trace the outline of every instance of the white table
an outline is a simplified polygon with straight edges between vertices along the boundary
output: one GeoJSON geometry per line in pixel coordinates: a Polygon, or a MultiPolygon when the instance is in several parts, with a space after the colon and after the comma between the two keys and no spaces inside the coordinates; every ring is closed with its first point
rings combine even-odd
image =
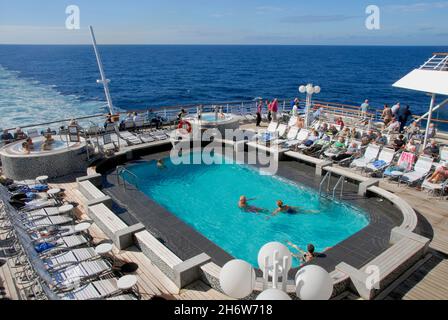
{"type": "Polygon", "coordinates": [[[95,252],[100,255],[104,255],[108,254],[112,252],[113,246],[111,243],[104,243],[102,244],[101,244],[96,247],[95,248],[95,252]]]}
{"type": "Polygon", "coordinates": [[[78,224],[74,226],[74,228],[76,232],[82,232],[86,231],[91,227],[91,223],[87,222],[83,222],[78,224]]]}
{"type": "Polygon", "coordinates": [[[61,192],[61,189],[57,188],[55,188],[48,190],[47,193],[48,196],[54,198],[61,192]]]}
{"type": "Polygon", "coordinates": [[[137,277],[134,275],[128,275],[121,277],[117,282],[117,286],[119,289],[124,291],[129,290],[134,287],[137,283],[137,277]]]}
{"type": "Polygon", "coordinates": [[[74,206],[70,204],[66,205],[64,205],[60,207],[59,206],[58,212],[59,210],[59,214],[63,215],[64,214],[72,213],[72,211],[74,208],[74,206]]]}

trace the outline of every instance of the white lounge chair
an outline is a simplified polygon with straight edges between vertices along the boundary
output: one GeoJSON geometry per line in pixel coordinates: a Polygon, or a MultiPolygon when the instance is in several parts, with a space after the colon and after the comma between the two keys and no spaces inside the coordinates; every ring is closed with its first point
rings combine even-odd
{"type": "Polygon", "coordinates": [[[58,253],[47,257],[42,260],[48,272],[54,272],[61,268],[65,268],[69,266],[78,264],[82,262],[98,258],[101,256],[91,247],[86,248],[80,248],[58,253]]]}
{"type": "Polygon", "coordinates": [[[298,127],[294,126],[292,127],[290,127],[286,136],[286,139],[279,139],[274,143],[281,144],[285,144],[285,146],[289,148],[291,143],[295,141],[296,140],[300,130],[298,127]]]}
{"type": "Polygon", "coordinates": [[[64,216],[46,216],[48,217],[43,217],[30,220],[26,220],[22,221],[23,225],[28,231],[32,231],[49,227],[54,226],[62,225],[71,223],[75,223],[74,222],[73,218],[64,216]]]}
{"type": "MultiPolygon", "coordinates": [[[[61,300],[88,300],[111,299],[116,299],[123,296],[119,294],[123,291],[119,289],[117,284],[119,279],[115,278],[109,278],[111,279],[106,279],[94,281],[76,288],[69,292],[61,295],[61,300]]],[[[124,296],[132,296],[136,299],[136,297],[130,294],[124,296]]],[[[130,298],[127,300],[131,300],[130,298]]]]}
{"type": "Polygon", "coordinates": [[[81,285],[87,281],[95,279],[104,274],[110,272],[111,268],[110,264],[104,260],[95,260],[93,261],[86,261],[74,266],[71,266],[54,273],[51,276],[51,283],[56,289],[61,290],[65,290],[74,286],[81,285]]]}
{"type": "Polygon", "coordinates": [[[363,157],[354,160],[350,165],[353,168],[358,169],[362,169],[372,162],[375,161],[378,156],[381,147],[380,147],[376,145],[369,145],[366,150],[363,157]]]}
{"type": "Polygon", "coordinates": [[[380,153],[377,160],[368,164],[365,168],[365,170],[371,172],[373,175],[373,173],[377,173],[382,171],[389,166],[390,166],[394,158],[395,154],[395,150],[390,148],[383,148],[380,153]]]}
{"type": "Polygon", "coordinates": [[[448,187],[448,179],[439,183],[432,183],[428,181],[430,179],[426,179],[423,183],[422,185],[422,189],[429,191],[427,192],[434,195],[435,196],[438,192],[441,198],[442,197],[443,197],[448,187]]]}
{"type": "Polygon", "coordinates": [[[399,180],[400,182],[404,182],[408,184],[409,185],[416,183],[423,180],[429,173],[431,170],[434,161],[433,158],[425,156],[420,156],[416,163],[414,167],[414,170],[407,173],[403,174],[399,180]]]}
{"type": "MultiPolygon", "coordinates": [[[[71,236],[66,236],[59,238],[55,240],[49,239],[45,240],[48,242],[52,242],[56,245],[55,246],[49,249],[42,252],[40,252],[40,256],[44,256],[55,253],[65,251],[86,245],[90,242],[90,240],[87,236],[83,235],[73,235],[71,236]]],[[[42,240],[38,240],[39,243],[42,243],[42,240]]]]}
{"type": "Polygon", "coordinates": [[[121,131],[120,133],[120,137],[124,140],[128,142],[129,144],[133,145],[137,145],[142,143],[142,140],[140,139],[136,136],[128,131],[121,131]]]}

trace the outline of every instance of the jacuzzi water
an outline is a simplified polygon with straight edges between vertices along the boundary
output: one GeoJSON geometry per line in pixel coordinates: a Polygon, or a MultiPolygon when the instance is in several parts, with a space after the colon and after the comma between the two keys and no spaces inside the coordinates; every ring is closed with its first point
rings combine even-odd
{"type": "MultiPolygon", "coordinates": [[[[276,176],[262,176],[256,168],[246,165],[237,164],[221,165],[173,165],[169,158],[165,159],[166,169],[158,169],[153,161],[129,165],[128,169],[138,177],[137,187],[145,194],[236,258],[245,260],[257,267],[257,255],[260,248],[265,244],[272,241],[278,241],[285,244],[288,240],[304,249],[311,242],[318,251],[334,246],[367,226],[369,222],[366,213],[345,203],[321,198],[316,190],[307,187],[276,176]],[[247,213],[240,210],[237,205],[240,195],[256,199],[250,202],[251,205],[268,209],[271,213],[275,208],[275,202],[280,199],[290,206],[298,206],[305,210],[316,210],[320,213],[291,215],[283,214],[272,217],[268,214],[247,213]]],[[[124,178],[130,183],[135,183],[128,173],[124,173],[124,178]]],[[[294,259],[294,266],[299,265],[298,260],[294,259]]]]}
{"type": "MultiPolygon", "coordinates": [[[[30,154],[35,154],[49,152],[53,151],[60,150],[67,147],[67,142],[55,139],[51,145],[51,150],[42,150],[43,140],[35,141],[33,141],[34,149],[30,150],[30,154]]],[[[12,147],[12,151],[16,153],[20,153],[24,154],[24,150],[21,143],[17,143],[12,147]]]]}
{"type": "Polygon", "coordinates": [[[208,114],[203,114],[201,115],[201,119],[202,121],[213,122],[222,122],[227,121],[231,119],[233,118],[229,115],[226,115],[225,118],[220,118],[218,115],[218,119],[216,119],[216,115],[214,113],[212,114],[206,113],[208,114]]]}

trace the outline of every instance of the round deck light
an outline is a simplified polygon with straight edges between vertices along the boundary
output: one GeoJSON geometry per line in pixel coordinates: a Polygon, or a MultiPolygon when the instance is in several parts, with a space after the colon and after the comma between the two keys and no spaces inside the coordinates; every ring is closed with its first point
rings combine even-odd
{"type": "Polygon", "coordinates": [[[278,271],[281,271],[283,258],[288,256],[288,262],[287,267],[288,271],[291,267],[292,263],[292,258],[291,260],[292,255],[290,251],[284,244],[277,242],[270,242],[262,247],[259,252],[258,257],[258,265],[261,270],[265,270],[266,266],[270,274],[272,273],[274,262],[274,255],[277,251],[278,267],[278,271]],[[267,258],[267,267],[265,264],[267,258]]]}
{"type": "Polygon", "coordinates": [[[315,86],[314,88],[314,92],[315,94],[319,94],[321,91],[321,87],[319,86],[315,86]]]}
{"type": "Polygon", "coordinates": [[[241,299],[246,297],[251,294],[255,287],[256,282],[256,275],[254,270],[252,266],[248,263],[242,260],[231,260],[222,267],[220,274],[220,285],[225,294],[233,298],[237,299],[241,299]]]}
{"type": "Polygon", "coordinates": [[[298,90],[299,90],[300,93],[305,93],[306,91],[306,87],[303,85],[301,85],[298,90]]]}
{"type": "Polygon", "coordinates": [[[314,94],[314,87],[312,85],[308,85],[307,84],[306,89],[307,94],[311,95],[314,94]]]}
{"type": "Polygon", "coordinates": [[[295,279],[296,289],[296,293],[298,297],[302,300],[330,300],[333,290],[333,282],[331,277],[326,270],[318,266],[314,265],[310,265],[302,268],[297,272],[295,279]]]}
{"type": "Polygon", "coordinates": [[[264,291],[260,294],[257,296],[256,300],[263,300],[267,301],[280,300],[292,300],[290,296],[281,290],[277,289],[272,289],[272,288],[264,291]]]}

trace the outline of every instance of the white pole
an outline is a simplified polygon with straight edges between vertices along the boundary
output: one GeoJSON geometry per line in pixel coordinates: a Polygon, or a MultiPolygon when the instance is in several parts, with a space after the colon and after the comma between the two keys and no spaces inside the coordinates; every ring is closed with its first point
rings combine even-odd
{"type": "Polygon", "coordinates": [[[96,37],[95,39],[94,31],[92,26],[89,27],[89,28],[96,57],[101,77],[101,80],[97,80],[97,82],[103,84],[104,89],[110,113],[113,115],[114,114],[114,110],[112,100],[110,95],[109,88],[108,83],[109,85],[110,80],[107,79],[104,72],[102,63],[101,58],[99,52],[97,48],[96,37]]]}
{"type": "Polygon", "coordinates": [[[428,138],[430,126],[431,123],[433,110],[435,103],[436,94],[434,92],[432,95],[429,112],[428,115],[428,119],[426,128],[424,141],[423,148],[426,148],[426,146],[428,142],[428,138]]]}

